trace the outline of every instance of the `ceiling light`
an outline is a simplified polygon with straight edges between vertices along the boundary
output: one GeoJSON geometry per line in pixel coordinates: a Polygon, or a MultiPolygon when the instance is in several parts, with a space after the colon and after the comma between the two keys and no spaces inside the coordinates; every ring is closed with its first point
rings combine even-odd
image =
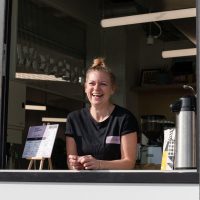
{"type": "Polygon", "coordinates": [[[154,43],[154,37],[152,35],[148,35],[147,38],[146,42],[148,46],[149,45],[153,45],[154,43]]]}
{"type": "Polygon", "coordinates": [[[187,49],[171,50],[166,51],[162,51],[162,57],[165,58],[181,57],[190,56],[195,56],[196,54],[196,48],[189,48],[187,49]]]}
{"type": "Polygon", "coordinates": [[[187,8],[189,9],[184,9],[167,11],[151,13],[135,15],[130,16],[120,17],[105,19],[101,20],[101,26],[105,28],[108,27],[120,26],[125,25],[135,24],[151,22],[158,21],[170,20],[177,19],[185,18],[196,17],[196,8],[187,8]]]}
{"type": "Polygon", "coordinates": [[[22,106],[26,109],[24,110],[35,110],[46,111],[46,106],[36,105],[24,105],[22,106]]]}
{"type": "Polygon", "coordinates": [[[49,117],[42,117],[42,122],[61,122],[66,123],[67,122],[67,118],[57,118],[51,117],[53,118],[49,117]]]}

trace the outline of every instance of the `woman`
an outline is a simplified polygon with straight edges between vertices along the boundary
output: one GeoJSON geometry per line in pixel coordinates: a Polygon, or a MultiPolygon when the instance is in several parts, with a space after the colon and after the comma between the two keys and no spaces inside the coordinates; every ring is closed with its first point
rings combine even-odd
{"type": "Polygon", "coordinates": [[[88,169],[100,170],[107,169],[119,170],[126,169],[133,169],[136,161],[137,137],[138,125],[135,117],[126,109],[112,103],[111,104],[110,98],[114,93],[116,88],[115,77],[111,71],[106,67],[103,59],[101,58],[94,59],[93,65],[86,71],[85,92],[90,103],[90,107],[81,109],[81,110],[71,112],[68,116],[66,131],[66,147],[68,168],[77,170],[88,169]]]}

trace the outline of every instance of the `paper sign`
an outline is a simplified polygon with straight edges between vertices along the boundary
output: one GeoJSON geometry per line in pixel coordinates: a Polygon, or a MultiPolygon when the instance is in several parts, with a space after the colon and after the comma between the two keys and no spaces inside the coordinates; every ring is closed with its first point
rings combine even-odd
{"type": "Polygon", "coordinates": [[[29,128],[28,134],[24,149],[23,153],[22,158],[40,157],[45,158],[50,158],[51,156],[52,151],[58,128],[59,124],[55,124],[53,125],[34,126],[33,126],[29,128]]]}
{"type": "Polygon", "coordinates": [[[161,166],[161,170],[173,170],[174,168],[175,149],[175,141],[176,129],[174,128],[170,128],[172,129],[167,129],[164,131],[164,135],[163,152],[161,166]]]}

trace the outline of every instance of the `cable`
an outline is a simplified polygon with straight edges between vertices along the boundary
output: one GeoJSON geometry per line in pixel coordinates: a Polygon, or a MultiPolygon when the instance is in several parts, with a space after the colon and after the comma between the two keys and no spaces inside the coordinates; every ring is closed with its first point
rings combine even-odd
{"type": "Polygon", "coordinates": [[[156,39],[160,37],[162,33],[162,31],[161,27],[157,22],[153,22],[159,29],[159,34],[157,35],[152,36],[156,39]]]}
{"type": "Polygon", "coordinates": [[[197,95],[193,87],[189,85],[183,85],[184,90],[185,89],[187,89],[191,90],[195,97],[197,97],[197,95]]]}

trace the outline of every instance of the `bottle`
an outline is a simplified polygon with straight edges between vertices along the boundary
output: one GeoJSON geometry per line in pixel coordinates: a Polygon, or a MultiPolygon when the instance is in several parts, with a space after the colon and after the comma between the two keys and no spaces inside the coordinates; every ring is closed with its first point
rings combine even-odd
{"type": "Polygon", "coordinates": [[[196,169],[196,112],[195,114],[196,108],[196,97],[193,95],[190,95],[182,97],[173,104],[170,105],[172,112],[176,112],[176,136],[175,141],[176,139],[175,148],[175,154],[174,169],[196,169]]]}

